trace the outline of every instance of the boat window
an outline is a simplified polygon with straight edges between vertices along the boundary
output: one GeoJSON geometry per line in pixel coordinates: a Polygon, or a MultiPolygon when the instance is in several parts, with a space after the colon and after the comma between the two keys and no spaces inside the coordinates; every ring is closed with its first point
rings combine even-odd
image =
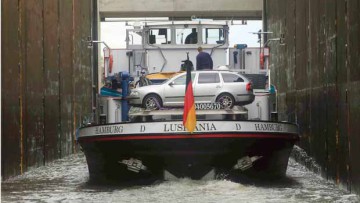
{"type": "Polygon", "coordinates": [[[224,82],[227,83],[240,82],[244,82],[244,80],[239,76],[235,74],[229,73],[222,73],[222,77],[224,82]]]}
{"type": "Polygon", "coordinates": [[[157,45],[164,44],[171,44],[171,30],[166,28],[153,28],[155,29],[150,29],[149,36],[149,44],[159,44],[157,45]]]}
{"type": "Polygon", "coordinates": [[[225,43],[224,34],[224,29],[222,28],[204,28],[202,34],[203,32],[202,40],[203,38],[203,44],[221,44],[225,43]]]}
{"type": "MultiPolygon", "coordinates": [[[[183,75],[174,80],[173,83],[175,85],[185,85],[186,81],[186,74],[183,75]]],[[[195,75],[195,73],[192,73],[192,75],[191,73],[192,81],[194,81],[195,75]]]]}
{"type": "Polygon", "coordinates": [[[198,83],[200,84],[213,83],[219,83],[220,81],[219,74],[217,73],[199,73],[198,83]]]}
{"type": "Polygon", "coordinates": [[[128,36],[128,40],[127,38],[129,45],[142,45],[142,37],[141,32],[134,30],[129,30],[128,36]]]}
{"type": "Polygon", "coordinates": [[[176,44],[197,44],[197,28],[178,28],[180,29],[176,29],[176,44]]]}

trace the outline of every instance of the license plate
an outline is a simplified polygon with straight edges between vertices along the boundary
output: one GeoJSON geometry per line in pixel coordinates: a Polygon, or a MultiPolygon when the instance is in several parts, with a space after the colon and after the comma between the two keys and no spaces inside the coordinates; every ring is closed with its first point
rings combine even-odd
{"type": "Polygon", "coordinates": [[[195,103],[195,109],[198,110],[215,110],[222,109],[222,105],[218,102],[214,102],[216,103],[195,103]]]}

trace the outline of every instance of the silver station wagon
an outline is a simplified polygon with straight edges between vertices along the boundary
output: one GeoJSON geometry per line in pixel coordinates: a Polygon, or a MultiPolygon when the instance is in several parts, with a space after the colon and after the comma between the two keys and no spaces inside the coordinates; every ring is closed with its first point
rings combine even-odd
{"type": "MultiPolygon", "coordinates": [[[[254,96],[251,83],[247,78],[240,74],[229,71],[220,71],[192,71],[192,76],[193,88],[195,103],[219,103],[224,108],[231,108],[235,105],[244,105],[252,103],[254,100],[254,96]]],[[[135,106],[140,106],[146,109],[152,110],[159,109],[163,107],[179,107],[184,105],[184,101],[186,77],[186,72],[184,72],[163,82],[162,84],[145,86],[133,89],[129,97],[128,97],[130,105],[135,106]]]]}

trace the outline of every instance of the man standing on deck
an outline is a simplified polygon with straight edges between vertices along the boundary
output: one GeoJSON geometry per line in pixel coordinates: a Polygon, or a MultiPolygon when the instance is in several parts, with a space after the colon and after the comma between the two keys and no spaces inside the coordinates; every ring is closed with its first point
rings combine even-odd
{"type": "Polygon", "coordinates": [[[197,49],[199,53],[196,58],[196,70],[212,70],[213,68],[213,62],[211,57],[209,53],[203,51],[202,47],[198,47],[198,49],[197,49]]]}

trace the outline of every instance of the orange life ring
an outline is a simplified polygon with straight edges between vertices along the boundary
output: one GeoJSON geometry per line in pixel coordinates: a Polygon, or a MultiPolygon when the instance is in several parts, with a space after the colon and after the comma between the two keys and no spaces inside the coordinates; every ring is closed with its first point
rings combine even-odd
{"type": "Polygon", "coordinates": [[[260,53],[260,69],[264,69],[264,53],[260,53]]]}
{"type": "Polygon", "coordinates": [[[109,58],[109,73],[113,72],[112,71],[113,63],[113,57],[112,53],[110,53],[109,58]]]}

